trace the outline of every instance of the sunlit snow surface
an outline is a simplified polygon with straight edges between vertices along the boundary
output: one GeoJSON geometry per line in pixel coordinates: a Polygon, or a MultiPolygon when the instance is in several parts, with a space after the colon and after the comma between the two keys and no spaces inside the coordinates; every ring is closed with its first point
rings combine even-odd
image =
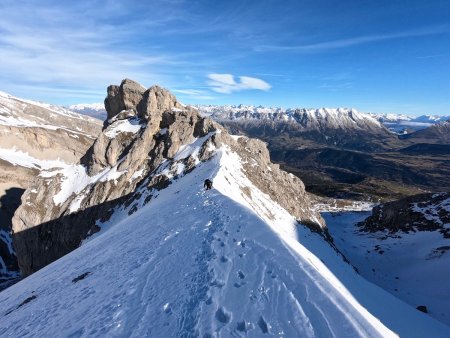
{"type": "Polygon", "coordinates": [[[70,121],[78,122],[83,121],[95,124],[101,122],[85,115],[74,112],[61,107],[35,101],[21,99],[0,91],[0,124],[9,127],[34,128],[40,128],[54,130],[62,129],[69,133],[74,138],[80,137],[77,134],[91,138],[94,137],[79,127],[72,128],[70,121]],[[33,107],[37,109],[41,108],[45,109],[47,113],[45,120],[39,113],[34,111],[33,107]],[[66,121],[58,125],[58,118],[66,121]]]}
{"type": "Polygon", "coordinates": [[[42,160],[35,158],[27,153],[20,150],[14,148],[8,149],[0,148],[0,159],[8,162],[15,166],[17,165],[23,167],[41,170],[48,170],[54,168],[62,168],[68,166],[68,164],[60,160],[42,160]]]}
{"type": "Polygon", "coordinates": [[[115,122],[112,126],[111,125],[105,133],[106,136],[110,138],[114,138],[119,134],[124,132],[128,133],[132,133],[134,134],[138,132],[142,127],[138,118],[132,118],[130,119],[120,120],[115,122]]]}
{"type": "Polygon", "coordinates": [[[4,291],[0,295],[0,336],[77,337],[103,336],[142,337],[260,337],[266,334],[279,337],[394,337],[392,330],[406,337],[449,337],[450,329],[405,304],[358,276],[321,237],[302,226],[296,227],[291,216],[254,187],[242,173],[237,157],[225,148],[211,161],[199,164],[195,170],[175,181],[135,213],[108,227],[78,249],[4,291]],[[203,191],[204,178],[213,178],[214,189],[203,191]],[[251,192],[251,200],[239,188],[248,185],[251,192]],[[321,261],[332,268],[333,274],[321,261]]]}
{"type": "MultiPolygon", "coordinates": [[[[58,175],[61,177],[60,190],[53,198],[55,205],[59,205],[63,203],[73,194],[78,194],[90,184],[100,181],[116,180],[126,172],[117,171],[118,162],[114,167],[107,167],[96,175],[92,176],[88,175],[84,166],[79,164],[69,164],[60,160],[41,160],[33,157],[27,153],[16,149],[4,149],[0,148],[0,159],[8,162],[14,165],[18,165],[24,167],[41,170],[39,176],[46,178],[58,175]]],[[[72,205],[70,209],[71,213],[79,209],[72,205]]],[[[77,199],[75,203],[80,203],[82,199],[77,199]]]]}

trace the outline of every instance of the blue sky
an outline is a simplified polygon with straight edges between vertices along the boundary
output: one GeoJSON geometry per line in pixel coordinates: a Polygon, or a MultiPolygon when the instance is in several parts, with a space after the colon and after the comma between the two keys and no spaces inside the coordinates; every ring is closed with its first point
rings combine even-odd
{"type": "Polygon", "coordinates": [[[1,0],[0,8],[0,90],[22,97],[60,104],[102,102],[109,84],[118,84],[124,78],[131,78],[147,86],[159,84],[174,92],[183,103],[226,104],[247,104],[290,107],[352,107],[362,111],[381,113],[434,114],[450,114],[450,1],[420,0],[401,1],[393,0],[329,0],[189,1],[178,0],[132,1],[97,0],[81,1],[19,1],[1,0]]]}

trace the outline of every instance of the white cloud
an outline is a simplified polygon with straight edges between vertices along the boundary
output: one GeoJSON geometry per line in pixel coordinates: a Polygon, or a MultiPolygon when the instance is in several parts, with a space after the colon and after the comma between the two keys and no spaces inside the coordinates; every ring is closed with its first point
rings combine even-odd
{"type": "Polygon", "coordinates": [[[220,93],[229,94],[236,91],[249,90],[261,90],[266,91],[270,89],[271,85],[261,79],[252,77],[244,76],[239,76],[239,81],[236,81],[234,75],[230,74],[219,74],[213,73],[206,76],[210,79],[207,83],[213,91],[220,93]]]}

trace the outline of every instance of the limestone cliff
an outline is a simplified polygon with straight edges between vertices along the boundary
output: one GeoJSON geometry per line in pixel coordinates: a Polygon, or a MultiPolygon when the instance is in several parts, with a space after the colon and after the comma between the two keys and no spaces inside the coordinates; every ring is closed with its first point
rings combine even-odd
{"type": "Polygon", "coordinates": [[[15,255],[10,234],[12,225],[11,221],[14,213],[20,204],[22,194],[35,178],[45,169],[76,163],[80,158],[93,143],[101,129],[101,121],[96,119],[72,112],[60,107],[19,98],[0,92],[0,290],[16,279],[18,275],[17,259],[15,255]]]}

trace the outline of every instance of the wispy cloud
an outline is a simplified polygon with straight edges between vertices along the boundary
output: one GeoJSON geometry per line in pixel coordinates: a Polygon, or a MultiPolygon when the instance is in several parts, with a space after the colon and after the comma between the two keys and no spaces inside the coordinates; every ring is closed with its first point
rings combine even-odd
{"type": "Polygon", "coordinates": [[[446,53],[448,54],[436,54],[428,55],[418,56],[415,58],[420,59],[431,59],[445,57],[450,57],[450,54],[446,53]]]}
{"type": "Polygon", "coordinates": [[[54,4],[41,5],[34,3],[22,4],[6,0],[1,6],[3,15],[0,24],[0,85],[3,90],[12,90],[23,96],[33,85],[42,89],[42,95],[58,98],[66,93],[67,98],[76,93],[97,96],[99,88],[106,88],[107,84],[116,83],[126,77],[132,78],[146,85],[157,83],[169,85],[171,76],[168,71],[173,71],[189,64],[189,57],[182,53],[173,53],[159,49],[156,44],[139,48],[129,41],[136,38],[136,34],[151,26],[155,29],[173,19],[169,16],[164,20],[150,22],[143,17],[130,22],[121,21],[120,17],[127,9],[119,3],[113,2],[105,8],[94,1],[94,4],[73,4],[61,6],[54,4]],[[103,10],[107,12],[106,19],[103,10]],[[27,6],[33,7],[32,11],[27,6]]]}
{"type": "Polygon", "coordinates": [[[350,47],[358,45],[389,40],[425,36],[431,35],[446,34],[450,33],[450,25],[439,25],[441,26],[428,27],[420,29],[388,34],[359,36],[345,39],[340,39],[334,40],[311,44],[297,45],[261,45],[254,48],[257,52],[268,52],[273,51],[307,53],[312,53],[321,52],[329,50],[350,47]]]}
{"type": "Polygon", "coordinates": [[[266,91],[270,89],[271,85],[261,79],[252,77],[244,76],[239,76],[236,82],[234,75],[230,74],[218,74],[212,73],[207,76],[209,80],[207,83],[213,91],[220,93],[229,94],[233,92],[245,90],[261,90],[266,91]]]}

